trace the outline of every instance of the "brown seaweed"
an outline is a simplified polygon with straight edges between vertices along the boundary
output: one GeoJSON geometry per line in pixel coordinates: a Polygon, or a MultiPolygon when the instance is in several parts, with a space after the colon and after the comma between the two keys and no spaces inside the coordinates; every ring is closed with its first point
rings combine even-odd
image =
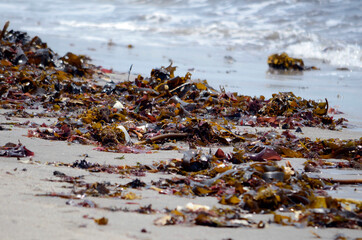
{"type": "Polygon", "coordinates": [[[287,53],[284,53],[280,54],[274,54],[269,56],[267,62],[270,68],[278,70],[295,70],[293,71],[314,70],[318,68],[314,67],[308,67],[304,66],[304,61],[301,59],[294,58],[290,57],[287,53]]]}
{"type": "MultiPolygon", "coordinates": [[[[362,139],[346,140],[334,139],[314,140],[295,134],[291,129],[298,133],[304,126],[325,128],[335,130],[345,127],[343,118],[333,119],[327,98],[324,102],[303,99],[290,92],[274,93],[271,98],[246,96],[212,88],[206,81],[192,80],[190,72],[180,76],[175,75],[176,69],[173,65],[152,69],[149,77],[138,75],[134,81],[113,82],[103,85],[97,83],[97,79],[105,77],[111,71],[89,64],[89,58],[69,52],[64,56],[58,56],[38,37],[31,38],[24,32],[9,30],[7,22],[0,34],[0,103],[2,108],[12,110],[7,113],[7,118],[18,117],[26,118],[43,117],[54,117],[58,119],[57,123],[41,125],[26,123],[17,126],[37,128],[28,130],[28,136],[51,140],[67,141],[71,143],[95,145],[95,150],[121,153],[150,153],[154,150],[176,149],[175,141],[183,141],[191,147],[181,159],[172,159],[168,162],[160,161],[151,165],[139,165],[135,166],[100,164],[91,162],[86,158],[70,163],[47,163],[54,166],[75,168],[94,173],[118,174],[122,178],[136,178],[125,184],[98,182],[87,183],[82,176],[69,176],[57,171],[53,173],[56,179],[45,179],[49,181],[67,183],[71,193],[49,193],[36,195],[69,199],[69,205],[96,208],[112,211],[129,211],[121,208],[102,208],[93,202],[75,202],[85,197],[122,199],[129,202],[142,197],[126,190],[130,188],[147,189],[162,194],[171,194],[177,196],[216,197],[220,204],[227,205],[230,209],[193,206],[184,209],[164,210],[165,216],[154,222],[159,225],[192,224],[214,227],[264,227],[264,222],[257,223],[243,217],[241,213],[273,213],[275,223],[283,225],[326,227],[361,228],[361,202],[353,203],[355,207],[344,207],[347,202],[327,196],[325,190],[344,182],[332,180],[311,178],[305,172],[327,167],[361,169],[362,139]],[[289,164],[280,167],[275,162],[284,158],[304,158],[308,160],[304,171],[297,172],[289,164]],[[272,127],[282,129],[282,133],[271,131],[251,133],[240,131],[239,126],[272,127]],[[174,176],[148,183],[138,179],[156,171],[174,176]],[[196,147],[214,147],[232,146],[234,150],[227,152],[221,150],[205,153],[196,147]],[[300,212],[296,221],[282,212],[300,212]],[[327,163],[326,159],[343,159],[347,162],[327,163]],[[39,109],[41,113],[33,114],[26,110],[39,109]]],[[[295,59],[283,54],[268,58],[270,66],[277,69],[308,70],[301,59],[295,59]]],[[[0,150],[1,156],[33,156],[32,152],[19,143],[4,146],[0,150]]],[[[149,206],[139,208],[136,212],[143,214],[160,212],[149,206]]],[[[107,222],[102,218],[95,221],[100,224],[107,222]]]]}
{"type": "Polygon", "coordinates": [[[19,142],[18,144],[10,143],[10,142],[0,147],[0,156],[5,157],[23,157],[34,156],[34,152],[33,152],[28,149],[23,145],[19,142]]]}

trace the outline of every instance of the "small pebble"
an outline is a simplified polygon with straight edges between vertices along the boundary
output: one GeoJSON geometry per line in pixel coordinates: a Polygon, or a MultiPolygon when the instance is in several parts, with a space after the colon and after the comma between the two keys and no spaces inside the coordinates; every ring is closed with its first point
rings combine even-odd
{"type": "Polygon", "coordinates": [[[299,127],[298,127],[295,132],[301,133],[302,131],[303,130],[299,127]]]}

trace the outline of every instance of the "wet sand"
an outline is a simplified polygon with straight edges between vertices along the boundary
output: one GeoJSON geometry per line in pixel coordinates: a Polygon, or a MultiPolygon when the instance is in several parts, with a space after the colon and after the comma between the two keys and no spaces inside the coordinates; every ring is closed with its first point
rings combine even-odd
{"type": "MultiPolygon", "coordinates": [[[[8,125],[3,125],[12,129],[9,131],[0,131],[0,145],[4,145],[8,142],[20,142],[36,154],[32,157],[18,159],[4,157],[0,158],[0,179],[2,187],[0,193],[0,227],[1,239],[149,239],[259,239],[267,237],[269,239],[287,239],[293,235],[293,239],[312,239],[319,235],[322,239],[333,239],[338,234],[342,234],[348,238],[354,239],[361,236],[359,230],[329,228],[325,229],[287,227],[268,223],[264,229],[246,228],[214,228],[194,225],[158,226],[154,225],[154,220],[164,215],[160,213],[148,215],[129,212],[117,212],[67,205],[68,199],[52,197],[41,197],[35,195],[53,192],[62,193],[70,193],[72,184],[45,181],[45,179],[57,179],[53,175],[53,171],[59,171],[71,176],[84,176],[83,180],[89,183],[98,182],[107,182],[121,184],[126,184],[137,177],[120,178],[118,174],[92,173],[81,169],[47,165],[46,162],[55,162],[72,163],[76,160],[82,159],[84,154],[89,154],[87,160],[93,163],[120,165],[152,164],[152,162],[165,161],[175,158],[182,158],[182,151],[156,151],[151,154],[126,154],[101,152],[94,150],[94,146],[88,146],[58,141],[51,141],[35,138],[26,137],[28,128],[21,128],[8,125]],[[97,225],[90,217],[98,218],[105,217],[109,219],[108,225],[103,226],[97,225]],[[123,155],[125,159],[115,159],[123,155]]],[[[190,202],[204,205],[221,207],[216,198],[208,197],[179,197],[171,195],[163,195],[151,189],[137,190],[131,189],[142,199],[128,200],[105,198],[85,198],[93,201],[101,207],[113,207],[134,209],[152,204],[152,208],[161,211],[166,208],[173,209],[179,206],[185,206],[190,202]]],[[[303,128],[303,136],[313,138],[326,138],[355,139],[360,138],[360,132],[347,130],[337,131],[332,131],[313,128],[303,128]]],[[[0,123],[23,122],[28,121],[33,122],[51,124],[55,119],[41,119],[37,118],[27,119],[14,118],[6,119],[3,114],[7,110],[1,110],[0,123]]],[[[146,173],[146,177],[140,177],[147,185],[153,180],[172,177],[159,173],[146,173]]],[[[301,169],[304,159],[282,159],[279,164],[283,164],[288,160],[296,170],[301,169]]],[[[361,187],[353,186],[353,194],[347,194],[348,198],[362,200],[361,187]]],[[[267,223],[274,216],[270,215],[247,215],[251,219],[257,221],[262,220],[267,223]]],[[[349,173],[340,174],[334,178],[361,178],[360,171],[349,173]]],[[[251,132],[269,130],[264,128],[256,128],[246,127],[242,129],[251,132]]],[[[340,191],[341,196],[336,192],[335,197],[345,197],[346,191],[340,191]]],[[[180,142],[180,148],[187,150],[188,146],[180,142]]],[[[224,148],[227,153],[231,148],[224,148]]]]}

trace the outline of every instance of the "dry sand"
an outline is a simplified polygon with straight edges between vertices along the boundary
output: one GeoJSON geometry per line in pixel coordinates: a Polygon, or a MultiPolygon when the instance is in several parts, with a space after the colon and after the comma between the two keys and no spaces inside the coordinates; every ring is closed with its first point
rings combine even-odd
{"type": "MultiPolygon", "coordinates": [[[[94,150],[94,146],[87,146],[58,141],[51,141],[26,137],[28,128],[11,127],[11,131],[0,131],[0,145],[20,140],[22,144],[35,153],[34,157],[21,159],[0,157],[0,179],[1,183],[0,200],[0,239],[129,239],[266,239],[312,239],[319,235],[322,239],[334,239],[338,233],[353,239],[362,236],[361,231],[345,229],[320,229],[287,227],[269,223],[264,229],[242,228],[215,228],[193,225],[159,226],[153,225],[153,221],[164,214],[157,214],[147,215],[129,212],[113,212],[100,209],[85,208],[67,205],[68,199],[64,199],[52,197],[40,197],[35,195],[53,192],[58,192],[70,193],[71,189],[63,187],[71,184],[45,181],[45,179],[56,179],[53,175],[53,171],[60,171],[71,176],[84,175],[85,182],[106,182],[126,184],[137,177],[123,178],[115,174],[93,173],[80,169],[46,165],[45,162],[58,162],[71,163],[82,158],[83,153],[89,155],[88,161],[94,163],[118,165],[136,165],[138,161],[143,164],[150,164],[155,161],[168,160],[172,158],[182,158],[182,151],[160,151],[149,154],[131,154],[107,153],[94,150]],[[96,218],[105,217],[109,219],[109,223],[104,226],[97,225],[94,221],[83,217],[85,215],[96,218]],[[115,159],[124,155],[124,159],[115,159]],[[140,231],[146,228],[146,233],[140,231]]],[[[129,200],[98,198],[88,198],[102,207],[126,207],[130,209],[134,209],[151,204],[154,209],[161,210],[167,207],[172,209],[178,206],[185,206],[188,202],[211,206],[219,206],[217,199],[209,197],[178,197],[170,195],[163,195],[153,190],[131,190],[143,198],[136,200],[129,200]]],[[[356,132],[345,129],[341,131],[332,131],[313,128],[303,128],[303,135],[313,138],[327,138],[356,139],[361,137],[360,132],[356,132]]],[[[11,122],[22,122],[27,121],[51,123],[56,119],[19,119],[15,118],[7,119],[1,113],[0,123],[11,122]]],[[[153,180],[171,177],[160,173],[148,174],[140,179],[148,184],[153,180]]],[[[250,215],[250,219],[267,221],[273,217],[269,215],[250,215]]],[[[296,169],[300,169],[304,159],[288,159],[296,169]]],[[[350,197],[362,199],[361,188],[357,187],[350,197]]],[[[243,128],[247,131],[264,131],[268,129],[243,128]]],[[[359,171],[347,177],[361,178],[359,171]]],[[[335,177],[343,178],[347,176],[341,174],[335,177]]]]}

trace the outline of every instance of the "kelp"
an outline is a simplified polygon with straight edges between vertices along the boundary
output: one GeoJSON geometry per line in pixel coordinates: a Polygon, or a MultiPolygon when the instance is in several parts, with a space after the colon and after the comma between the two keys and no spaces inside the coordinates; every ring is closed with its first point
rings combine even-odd
{"type": "Polygon", "coordinates": [[[216,208],[210,209],[206,206],[197,205],[191,204],[187,204],[185,208],[180,208],[168,211],[167,215],[166,215],[155,220],[153,224],[162,226],[167,225],[188,224],[192,223],[197,225],[213,227],[225,227],[229,228],[244,227],[252,227],[257,228],[263,225],[261,222],[257,223],[243,216],[242,211],[235,209],[228,209],[216,208]]]}
{"type": "MultiPolygon", "coordinates": [[[[29,137],[37,137],[54,140],[62,140],[96,145],[105,151],[123,152],[123,145],[132,145],[132,138],[139,138],[137,144],[160,148],[155,145],[173,140],[184,140],[198,146],[213,144],[229,145],[243,139],[231,129],[240,125],[249,126],[270,126],[291,129],[304,126],[318,127],[337,129],[343,126],[344,119],[335,120],[328,115],[328,101],[319,103],[311,100],[306,100],[296,96],[292,93],[277,93],[270,98],[245,96],[213,89],[206,81],[191,81],[191,73],[186,73],[184,77],[175,75],[176,68],[171,64],[167,67],[152,69],[150,77],[137,76],[134,81],[110,82],[102,86],[96,83],[97,79],[105,78],[102,69],[88,63],[89,58],[69,52],[61,57],[55,53],[38,37],[30,38],[27,33],[4,29],[0,50],[0,74],[1,104],[3,108],[16,109],[43,108],[44,112],[39,116],[58,117],[58,122],[43,129],[29,130],[29,137]]],[[[30,117],[24,114],[17,116],[30,117]]]]}
{"type": "Polygon", "coordinates": [[[355,165],[358,170],[358,164],[354,164],[361,161],[361,149],[362,139],[351,140],[329,139],[312,141],[310,138],[291,138],[290,133],[286,131],[281,134],[281,135],[271,132],[256,134],[248,141],[235,144],[235,150],[232,157],[232,161],[235,163],[240,162],[245,162],[246,159],[255,160],[264,160],[269,157],[269,160],[280,160],[281,157],[292,158],[321,159],[345,159],[350,161],[349,167],[355,165]],[[264,153],[268,148],[269,156],[264,153]]]}
{"type": "Polygon", "coordinates": [[[335,228],[342,228],[361,229],[362,225],[362,221],[360,216],[356,212],[350,211],[343,209],[342,210],[334,208],[329,209],[325,208],[311,209],[306,211],[302,213],[298,213],[296,219],[289,217],[280,214],[274,213],[274,217],[273,222],[278,224],[294,226],[299,227],[319,227],[324,228],[328,227],[335,228]]]}
{"type": "MultiPolygon", "coordinates": [[[[42,196],[57,197],[69,199],[82,199],[86,197],[101,198],[117,198],[127,200],[132,200],[139,199],[142,197],[132,192],[127,192],[126,189],[132,186],[124,185],[112,184],[108,182],[101,182],[87,183],[84,181],[80,181],[75,177],[67,176],[63,176],[56,182],[61,182],[73,184],[73,191],[69,194],[61,193],[57,193],[53,192],[44,194],[38,194],[35,196],[42,196]]],[[[45,181],[49,181],[54,182],[54,180],[50,179],[45,179],[45,181]]],[[[94,207],[97,205],[93,203],[94,207]]],[[[82,207],[88,207],[87,205],[82,207]]]]}
{"type": "MultiPolygon", "coordinates": [[[[361,202],[356,200],[355,207],[351,209],[351,206],[345,207],[343,201],[324,196],[319,194],[323,193],[322,189],[328,188],[329,182],[310,178],[305,175],[299,175],[286,169],[270,165],[252,165],[243,174],[240,170],[229,172],[236,175],[232,176],[225,175],[210,185],[201,187],[193,188],[193,194],[200,196],[200,188],[204,189],[202,192],[208,196],[215,196],[220,198],[220,203],[225,205],[236,206],[238,210],[242,209],[254,213],[272,213],[275,215],[273,222],[279,224],[285,225],[323,227],[335,227],[359,229],[362,227],[362,222],[359,214],[361,210],[361,202]],[[297,218],[295,219],[277,213],[279,210],[298,213],[297,218]],[[279,173],[276,178],[265,178],[265,174],[270,172],[275,173],[279,173]],[[235,174],[237,171],[239,175],[235,174]]],[[[199,224],[216,227],[231,227],[226,223],[221,224],[223,218],[203,214],[196,217],[198,220],[194,218],[195,224],[199,224]]],[[[169,187],[173,189],[173,193],[179,193],[176,189],[185,188],[185,183],[194,184],[195,179],[189,178],[188,180],[173,182],[169,187]]],[[[176,216],[169,214],[167,219],[175,219],[171,222],[167,222],[162,225],[177,224],[176,216]]],[[[159,220],[154,224],[160,224],[159,220]]]]}
{"type": "MultiPolygon", "coordinates": [[[[168,150],[178,148],[172,145],[177,141],[185,141],[190,147],[181,159],[172,159],[168,162],[162,161],[149,165],[126,166],[92,163],[86,158],[68,164],[59,162],[46,164],[54,166],[75,168],[94,173],[118,174],[122,178],[136,178],[125,185],[105,182],[87,183],[83,177],[66,175],[60,172],[54,172],[55,179],[45,179],[46,181],[61,182],[72,185],[70,193],[49,193],[36,195],[63,198],[73,201],[81,200],[85,197],[122,199],[128,201],[142,197],[126,189],[144,189],[177,196],[202,197],[207,196],[217,198],[220,204],[232,207],[225,209],[194,206],[183,209],[165,210],[166,216],[154,222],[159,225],[192,224],[215,227],[265,227],[265,222],[256,223],[242,217],[241,213],[274,213],[274,222],[282,225],[360,228],[360,202],[353,210],[345,208],[343,201],[326,196],[325,190],[336,186],[332,180],[311,178],[305,172],[315,169],[331,167],[361,169],[362,139],[348,140],[330,139],[313,141],[309,138],[297,136],[292,130],[300,134],[303,126],[324,128],[335,130],[345,127],[343,118],[335,119],[327,114],[331,111],[327,100],[320,102],[304,99],[289,92],[275,93],[271,98],[246,96],[212,88],[206,81],[192,80],[190,72],[181,77],[175,74],[176,68],[172,63],[168,66],[152,69],[149,78],[139,75],[132,81],[100,83],[96,81],[110,78],[105,73],[110,71],[91,65],[87,57],[69,52],[63,56],[58,56],[38,37],[31,38],[24,32],[8,30],[8,22],[0,33],[0,108],[13,109],[6,117],[54,117],[58,119],[54,124],[33,124],[29,122],[20,125],[36,127],[28,131],[28,136],[51,140],[68,141],[69,143],[94,145],[96,150],[123,153],[150,153],[154,150],[168,150]],[[280,166],[275,163],[284,158],[308,158],[305,171],[297,172],[290,165],[280,166]],[[283,129],[281,133],[273,131],[249,133],[240,131],[239,126],[273,127],[283,129]],[[173,178],[161,179],[147,183],[138,178],[156,172],[173,174],[173,178]],[[231,146],[233,150],[227,153],[220,149],[206,153],[196,147],[231,146]],[[296,221],[279,213],[284,212],[298,212],[299,217],[296,221]],[[343,159],[348,161],[327,164],[325,159],[343,159]],[[28,113],[29,109],[39,109],[41,113],[28,113]]],[[[307,70],[302,60],[282,54],[269,58],[270,67],[280,69],[307,70]]],[[[32,156],[23,145],[3,146],[0,152],[5,155],[10,153],[19,156],[32,156]]],[[[73,206],[100,208],[111,211],[129,211],[121,208],[101,208],[96,203],[84,201],[79,203],[69,202],[73,206]]],[[[135,211],[145,214],[158,212],[147,205],[135,211]]]]}
{"type": "Polygon", "coordinates": [[[9,142],[3,146],[0,147],[0,156],[3,157],[25,157],[34,156],[34,152],[33,152],[28,149],[23,145],[19,142],[18,144],[12,143],[9,142]]]}
{"type": "Polygon", "coordinates": [[[61,166],[81,169],[86,170],[93,173],[98,172],[113,174],[117,174],[127,176],[131,175],[132,176],[144,176],[147,170],[146,166],[141,165],[137,166],[122,165],[114,165],[104,164],[92,163],[88,161],[85,158],[81,160],[77,160],[72,163],[52,162],[47,162],[46,165],[55,166],[61,166]]]}
{"type": "Polygon", "coordinates": [[[291,57],[286,53],[285,52],[281,54],[274,54],[269,56],[267,62],[270,68],[278,70],[293,71],[313,70],[316,70],[317,68],[313,66],[314,67],[308,67],[304,66],[304,62],[302,59],[294,58],[291,57]]]}
{"type": "MultiPolygon", "coordinates": [[[[360,229],[362,222],[359,215],[361,211],[361,202],[334,198],[327,196],[324,190],[330,189],[334,185],[327,179],[318,179],[312,178],[302,172],[295,171],[288,162],[285,166],[279,166],[272,161],[264,162],[252,162],[240,165],[229,165],[230,154],[218,152],[205,154],[199,151],[193,152],[186,152],[182,160],[154,163],[154,166],[140,165],[131,167],[127,166],[115,166],[94,164],[77,161],[72,164],[52,163],[52,165],[78,167],[83,165],[82,169],[93,172],[99,171],[122,175],[126,177],[135,176],[136,178],[126,184],[112,184],[108,182],[102,182],[86,183],[83,177],[71,177],[57,171],[52,174],[60,181],[72,185],[70,194],[56,193],[39,194],[36,196],[43,196],[56,197],[77,200],[86,197],[116,198],[126,200],[138,200],[140,196],[126,189],[147,189],[156,191],[160,194],[168,194],[178,196],[205,196],[218,198],[220,204],[229,206],[233,208],[211,208],[207,206],[189,204],[184,208],[163,211],[159,210],[145,211],[141,208],[133,211],[149,214],[156,212],[162,212],[167,215],[155,220],[156,225],[194,224],[215,227],[251,227],[260,228],[266,225],[262,222],[255,222],[241,216],[246,213],[266,213],[275,215],[272,222],[283,225],[325,227],[335,227],[360,229]],[[146,173],[152,173],[156,171],[181,175],[168,179],[161,179],[148,184],[138,178],[146,173]],[[208,161],[207,165],[199,169],[191,169],[188,162],[186,169],[184,161],[190,162],[194,160],[199,161],[208,161]],[[296,217],[284,216],[286,212],[296,213],[296,217]]],[[[81,202],[72,204],[73,206],[92,207],[113,211],[125,211],[125,209],[109,208],[103,208],[94,203],[81,202]]]]}

